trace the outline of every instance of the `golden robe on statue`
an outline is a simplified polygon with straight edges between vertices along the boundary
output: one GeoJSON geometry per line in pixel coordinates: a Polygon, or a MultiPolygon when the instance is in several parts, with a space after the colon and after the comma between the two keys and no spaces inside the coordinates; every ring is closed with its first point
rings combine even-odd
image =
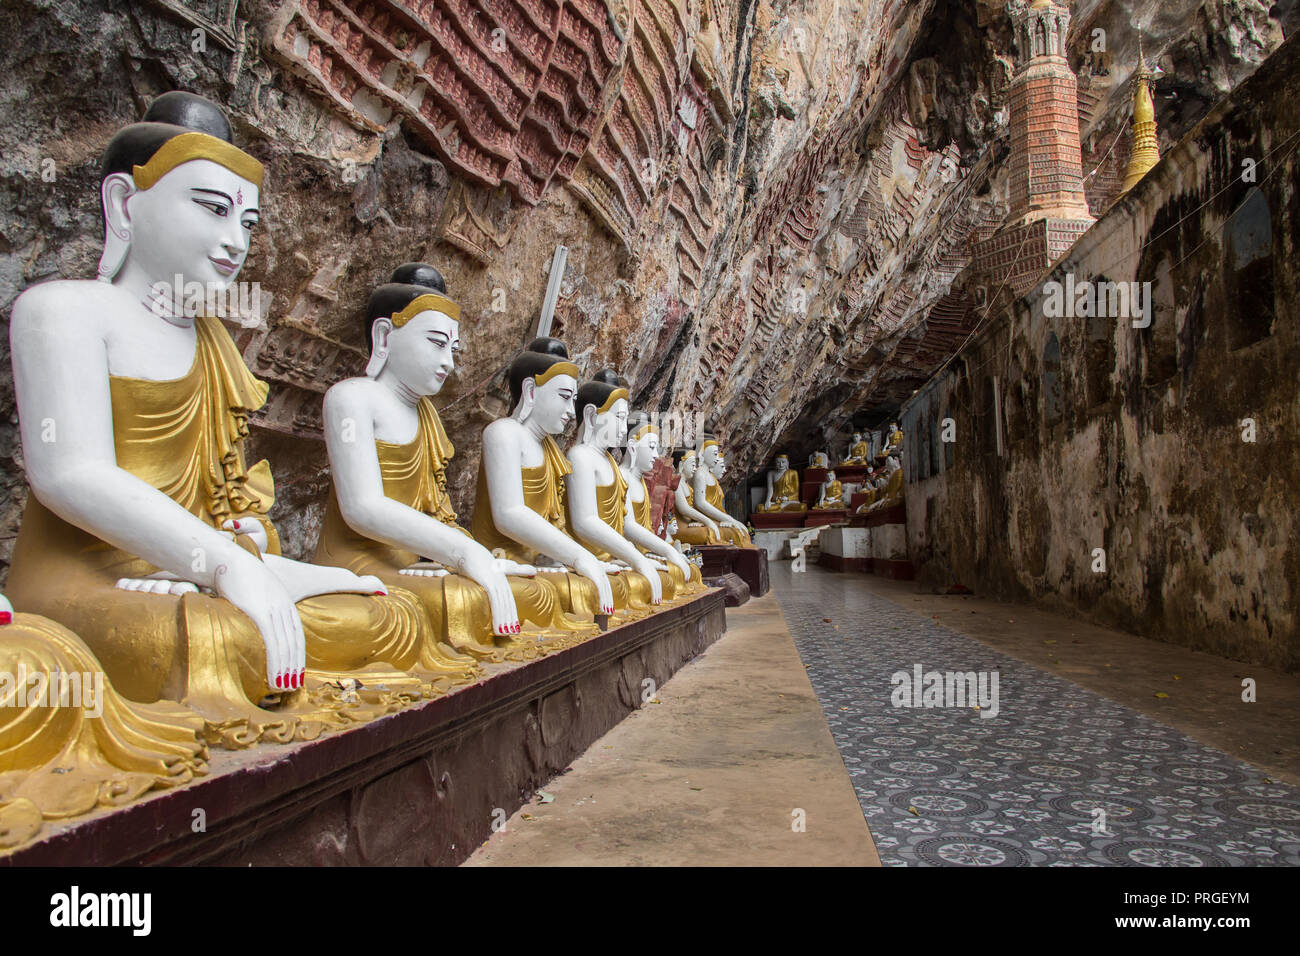
{"type": "Polygon", "coordinates": [[[860,441],[854,444],[850,450],[849,458],[840,463],[845,465],[866,464],[869,456],[869,444],[865,441],[860,441]]]}
{"type": "MultiPolygon", "coordinates": [[[[721,538],[705,525],[693,522],[688,517],[678,510],[677,512],[679,525],[676,539],[684,544],[695,546],[704,545],[716,545],[722,543],[721,538]]],[[[683,478],[684,492],[688,505],[694,508],[693,486],[683,478]]],[[[674,498],[674,508],[676,511],[676,503],[674,498]]]]}
{"type": "MultiPolygon", "coordinates": [[[[606,450],[605,455],[615,477],[610,484],[596,487],[597,511],[602,521],[622,537],[624,533],[624,525],[628,484],[614,458],[606,450]]],[[[626,579],[630,592],[631,606],[639,610],[652,607],[649,582],[638,572],[627,571],[617,576],[626,579]]],[[[662,599],[669,602],[677,595],[679,588],[669,571],[660,571],[662,599]]],[[[614,557],[596,544],[575,533],[574,537],[601,560],[610,562],[614,557]]]]}
{"type": "MultiPolygon", "coordinates": [[[[747,531],[740,528],[718,525],[722,543],[729,543],[734,546],[744,548],[755,548],[747,531]]],[[[723,493],[720,484],[715,481],[706,488],[706,502],[713,507],[725,513],[723,493]]]]}
{"type": "Polygon", "coordinates": [[[62,820],[103,808],[123,806],[151,790],[179,786],[207,772],[208,750],[200,737],[204,719],[181,705],[167,700],[149,704],[131,703],[118,694],[85,644],[66,628],[42,616],[18,612],[12,622],[0,628],[0,853],[37,837],[46,820],[62,820]]]}
{"type": "MultiPolygon", "coordinates": [[[[689,579],[674,564],[669,564],[668,573],[672,579],[675,596],[693,592],[705,588],[698,566],[688,562],[690,573],[689,579]]],[[[648,488],[643,477],[640,480],[642,491],[641,502],[632,502],[632,512],[636,522],[652,534],[656,534],[652,524],[652,510],[648,488]]],[[[654,552],[642,551],[650,556],[654,552]]],[[[665,594],[669,593],[665,587],[665,594]]]]}
{"type": "MultiPolygon", "coordinates": [[[[496,658],[503,651],[526,647],[525,641],[494,643],[493,624],[487,592],[473,580],[455,573],[434,577],[403,575],[398,572],[421,560],[418,554],[370,539],[354,531],[343,518],[333,488],[313,562],[324,565],[345,567],[358,574],[375,575],[386,583],[411,591],[420,599],[437,639],[477,658],[496,658]]],[[[459,525],[446,488],[446,468],[455,451],[430,398],[419,401],[417,435],[407,444],[375,441],[385,497],[434,518],[470,538],[469,532],[459,525]]],[[[593,632],[593,624],[566,616],[553,584],[539,578],[507,576],[521,621],[558,632],[593,632]]]]}
{"type": "Polygon", "coordinates": [[[802,511],[807,509],[800,499],[800,482],[798,473],[793,469],[788,469],[774,482],[771,499],[772,503],[770,507],[766,507],[759,509],[770,512],[783,511],[802,511]]]}
{"type": "MultiPolygon", "coordinates": [[[[367,683],[381,679],[398,692],[383,699],[341,703],[302,691],[282,694],[276,711],[254,706],[269,694],[264,643],[252,620],[224,599],[203,593],[153,594],[115,588],[117,579],[147,577],[160,569],[59,518],[31,494],[14,549],[7,590],[15,606],[50,618],[74,631],[93,652],[118,692],[132,701],[180,700],[205,718],[207,738],[233,748],[264,740],[310,739],[328,725],[370,718],[420,696],[420,681],[400,672],[419,664],[429,631],[418,603],[411,594],[395,590],[386,597],[331,593],[297,602],[305,635],[309,678],[332,677],[366,667],[367,683]]],[[[187,375],[167,382],[110,377],[115,450],[118,466],[153,486],[216,529],[229,519],[256,519],[266,528],[270,552],[279,553],[279,538],[266,515],[274,501],[269,465],[264,461],[247,469],[243,455],[248,413],[264,405],[268,390],[246,367],[227,331],[216,318],[198,318],[195,360],[187,375]]],[[[251,538],[239,536],[240,545],[257,554],[251,538]]]]}

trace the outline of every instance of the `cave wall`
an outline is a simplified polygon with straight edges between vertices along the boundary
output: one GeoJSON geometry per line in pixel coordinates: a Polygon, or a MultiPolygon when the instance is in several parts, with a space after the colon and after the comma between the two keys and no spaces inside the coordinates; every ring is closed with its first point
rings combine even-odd
{"type": "MultiPolygon", "coordinates": [[[[731,496],[780,449],[801,460],[814,445],[839,444],[866,411],[889,412],[964,340],[976,315],[965,306],[943,321],[932,312],[970,259],[970,239],[1005,214],[1005,89],[1012,50],[1003,3],[987,0],[548,0],[428,0],[400,4],[377,0],[1,0],[0,102],[0,310],[33,282],[92,275],[101,242],[97,160],[109,137],[164,90],[199,91],[227,107],[239,142],[268,166],[263,219],[241,279],[261,284],[263,313],[233,329],[249,365],[271,384],[271,402],[254,421],[253,458],[268,457],[277,480],[276,518],[288,555],[311,553],[329,479],[319,424],[323,390],[363,367],[359,308],[396,263],[418,258],[439,264],[464,311],[462,358],[438,401],[457,452],[449,487],[460,512],[470,511],[482,427],[506,410],[499,372],[535,329],[555,246],[569,248],[554,326],[586,371],[613,364],[629,379],[637,405],[685,414],[702,409],[728,449],[731,496]]],[[[1089,201],[1104,207],[1118,187],[1136,23],[1170,76],[1157,99],[1163,136],[1178,136],[1276,47],[1294,15],[1293,5],[1241,0],[1083,0],[1069,43],[1080,77],[1089,201]],[[1093,29],[1108,35],[1107,55],[1091,52],[1093,29]]],[[[26,494],[5,335],[0,347],[0,574],[5,570],[26,494]]]]}
{"type": "Polygon", "coordinates": [[[959,583],[1005,597],[1026,598],[1106,624],[1239,660],[1300,671],[1296,589],[1300,579],[1300,532],[1291,503],[1300,495],[1300,408],[1296,401],[1300,337],[1296,324],[1300,287],[1293,265],[1300,240],[1300,122],[1293,105],[1300,94],[1300,46],[1292,39],[1219,106],[1087,232],[1033,293],[1000,309],[982,334],[905,405],[908,548],[925,584],[944,587],[959,583]],[[1052,285],[1086,281],[1149,282],[1153,308],[1148,329],[1111,313],[1053,317],[1052,285]],[[1105,551],[1105,572],[1098,573],[1097,548],[1105,551]]]}

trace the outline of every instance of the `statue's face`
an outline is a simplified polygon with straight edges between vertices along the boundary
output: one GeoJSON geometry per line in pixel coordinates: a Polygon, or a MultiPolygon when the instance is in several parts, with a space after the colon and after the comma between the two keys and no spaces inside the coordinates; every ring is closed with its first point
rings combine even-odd
{"type": "Polygon", "coordinates": [[[149,189],[134,192],[125,200],[131,237],[128,261],[137,265],[155,282],[174,283],[178,273],[187,282],[198,282],[215,291],[223,291],[234,281],[244,263],[250,247],[251,232],[259,220],[259,191],[256,185],[211,160],[199,159],[185,162],[165,174],[149,189]]]}
{"type": "Polygon", "coordinates": [[[593,436],[593,442],[600,448],[620,447],[627,443],[627,422],[629,411],[629,403],[624,399],[618,399],[607,412],[596,415],[593,436]]]}
{"type": "Polygon", "coordinates": [[[693,478],[697,468],[698,463],[695,455],[682,459],[680,467],[682,476],[688,481],[693,478]]]}
{"type": "Polygon", "coordinates": [[[709,445],[700,453],[700,457],[706,468],[712,471],[716,460],[720,454],[719,446],[715,445],[709,445]]]}
{"type": "Polygon", "coordinates": [[[853,441],[856,443],[861,441],[861,433],[855,432],[853,435],[853,441]]]}
{"type": "Polygon", "coordinates": [[[783,456],[777,459],[775,465],[775,469],[778,474],[783,473],[788,470],[789,466],[788,459],[783,456]]]}
{"type": "Polygon", "coordinates": [[[400,327],[394,328],[388,333],[388,358],[385,367],[391,371],[403,385],[420,395],[429,396],[437,394],[454,368],[456,355],[460,350],[458,322],[442,312],[428,309],[416,315],[400,327]]]}
{"type": "Polygon", "coordinates": [[[827,473],[826,479],[828,482],[832,482],[836,480],[835,472],[832,470],[827,473]]]}
{"type": "Polygon", "coordinates": [[[720,479],[724,476],[726,469],[725,459],[720,456],[716,456],[710,465],[710,470],[714,477],[720,479]]]}
{"type": "Polygon", "coordinates": [[[632,445],[632,463],[635,470],[642,472],[647,471],[652,467],[659,454],[659,435],[650,432],[632,445]]]}
{"type": "Polygon", "coordinates": [[[676,534],[678,530],[678,523],[675,515],[670,517],[665,529],[669,535],[672,536],[676,534]]]}
{"type": "Polygon", "coordinates": [[[529,417],[535,417],[544,432],[553,435],[563,433],[575,416],[574,401],[577,389],[577,382],[573,376],[560,374],[547,381],[544,385],[535,387],[534,398],[534,405],[529,417]]]}

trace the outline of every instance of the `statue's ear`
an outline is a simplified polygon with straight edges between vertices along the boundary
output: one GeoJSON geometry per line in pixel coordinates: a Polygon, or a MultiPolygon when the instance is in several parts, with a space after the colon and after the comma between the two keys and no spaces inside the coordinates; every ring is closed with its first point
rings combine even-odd
{"type": "Polygon", "coordinates": [[[524,379],[521,385],[521,397],[511,416],[521,423],[527,420],[535,404],[536,385],[532,376],[524,379]]]}
{"type": "Polygon", "coordinates": [[[389,355],[389,337],[393,329],[392,321],[388,318],[381,317],[374,320],[371,333],[373,345],[370,358],[365,371],[366,375],[371,378],[376,378],[385,365],[389,355]]]}
{"type": "Polygon", "coordinates": [[[138,191],[132,177],[124,173],[112,173],[101,182],[101,196],[105,227],[104,245],[96,275],[100,280],[111,282],[123,265],[129,251],[132,238],[128,200],[138,191]]]}
{"type": "Polygon", "coordinates": [[[584,438],[590,438],[594,436],[595,432],[597,416],[597,410],[595,405],[591,404],[586,404],[582,410],[582,433],[584,438]]]}

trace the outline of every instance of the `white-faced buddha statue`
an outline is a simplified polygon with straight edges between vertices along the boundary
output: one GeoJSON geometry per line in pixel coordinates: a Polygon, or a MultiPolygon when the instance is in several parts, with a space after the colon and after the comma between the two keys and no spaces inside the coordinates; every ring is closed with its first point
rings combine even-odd
{"type": "Polygon", "coordinates": [[[827,474],[824,481],[820,484],[817,508],[822,510],[844,508],[843,496],[843,485],[836,477],[835,473],[832,469],[827,474]]]}
{"type": "Polygon", "coordinates": [[[651,521],[651,500],[645,477],[659,457],[659,431],[644,413],[636,413],[631,419],[620,471],[627,486],[624,534],[644,553],[655,556],[667,563],[664,590],[670,596],[680,595],[703,585],[697,567],[683,557],[681,551],[671,543],[676,524],[675,517],[670,515],[664,538],[654,533],[651,521]]]}
{"type": "Polygon", "coordinates": [[[767,490],[765,500],[758,510],[762,512],[807,511],[807,506],[802,502],[800,483],[798,472],[790,467],[788,455],[781,454],[776,457],[774,468],[768,471],[766,476],[767,490]]]}
{"type": "Polygon", "coordinates": [[[715,439],[708,437],[702,442],[699,453],[700,467],[696,469],[693,479],[693,501],[697,509],[717,523],[721,542],[738,547],[754,548],[747,528],[725,511],[721,477],[725,474],[726,466],[720,445],[715,439]]]}
{"type": "Polygon", "coordinates": [[[846,456],[840,465],[868,465],[870,454],[869,445],[860,432],[854,432],[846,456]]]}
{"type": "Polygon", "coordinates": [[[285,559],[268,513],[275,498],[269,464],[245,465],[244,450],[249,415],[265,403],[269,387],[251,374],[221,320],[202,313],[203,300],[227,293],[244,263],[260,214],[264,171],[258,161],[232,144],[229,123],[215,103],[178,91],[155,99],[142,122],[124,128],[106,146],[100,187],[106,235],[97,280],[58,280],[31,287],[15,302],[9,337],[30,493],[7,582],[14,603],[69,627],[92,649],[119,692],[132,701],[181,700],[203,716],[207,736],[228,746],[311,737],[332,723],[346,723],[348,702],[326,701],[333,679],[364,668],[370,687],[430,689],[405,671],[418,664],[429,630],[412,594],[391,592],[377,577],[285,559]]]}
{"type": "Polygon", "coordinates": [[[566,644],[565,635],[594,633],[594,625],[566,616],[553,584],[537,578],[536,567],[494,556],[459,524],[447,490],[447,468],[455,453],[432,400],[453,372],[460,347],[460,307],[446,296],[445,280],[433,266],[410,262],[397,268],[390,282],[378,286],[367,303],[363,332],[371,353],[365,375],[337,383],[327,392],[324,404],[325,435],[332,471],[331,493],[314,561],[377,576],[388,585],[404,587],[419,598],[445,657],[454,663],[462,653],[480,659],[533,655],[566,644]]]}
{"type": "Polygon", "coordinates": [[[627,585],[614,583],[621,568],[598,558],[570,535],[564,483],[572,468],[555,440],[574,419],[579,370],[568,358],[562,344],[545,340],[535,342],[512,361],[508,373],[513,413],[486,426],[472,524],[473,537],[498,557],[538,567],[539,575],[556,586],[565,610],[578,615],[615,614],[615,587],[626,600],[627,585]]]}
{"type": "Polygon", "coordinates": [[[694,477],[698,469],[699,460],[695,449],[689,449],[683,452],[678,463],[678,483],[674,492],[674,511],[679,520],[679,527],[674,536],[680,542],[687,545],[715,545],[721,543],[720,530],[717,522],[697,508],[694,501],[694,477]]]}

